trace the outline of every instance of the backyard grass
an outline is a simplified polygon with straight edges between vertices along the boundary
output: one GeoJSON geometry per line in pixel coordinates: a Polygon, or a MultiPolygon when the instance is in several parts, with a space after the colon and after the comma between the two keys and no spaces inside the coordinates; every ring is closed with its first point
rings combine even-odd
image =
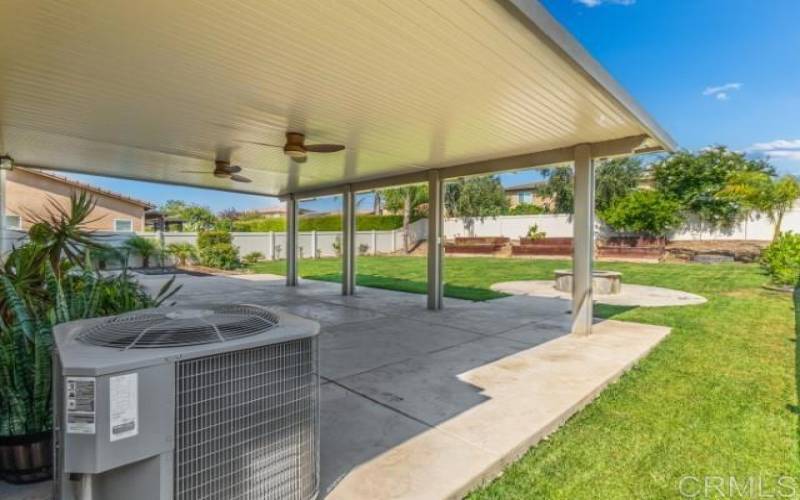
{"type": "MultiPolygon", "coordinates": [[[[598,316],[669,326],[673,332],[652,353],[558,431],[504,471],[503,476],[471,494],[469,499],[620,498],[681,498],[679,487],[684,476],[684,492],[699,497],[763,497],[800,492],[800,472],[797,340],[795,309],[792,297],[760,288],[767,279],[755,265],[729,264],[724,265],[599,263],[598,268],[622,271],[624,282],[680,289],[705,296],[709,301],[704,305],[663,308],[631,308],[600,306],[595,309],[598,316]]],[[[551,279],[553,269],[570,267],[567,261],[470,258],[448,258],[445,265],[446,295],[483,301],[500,295],[487,289],[494,282],[529,279],[551,279]]],[[[423,293],[425,289],[425,259],[412,257],[362,257],[358,259],[358,284],[423,293]]],[[[339,262],[336,258],[300,262],[301,276],[334,281],[338,279],[339,262]]],[[[254,265],[258,272],[282,273],[284,262],[254,265]]]]}

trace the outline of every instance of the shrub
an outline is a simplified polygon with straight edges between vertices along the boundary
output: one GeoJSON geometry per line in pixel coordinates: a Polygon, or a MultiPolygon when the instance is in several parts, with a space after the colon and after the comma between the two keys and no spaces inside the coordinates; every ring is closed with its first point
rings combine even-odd
{"type": "Polygon", "coordinates": [[[197,259],[197,250],[193,244],[183,242],[185,243],[172,243],[167,246],[167,253],[176,258],[181,266],[185,266],[190,259],[197,259]]]}
{"type": "Polygon", "coordinates": [[[341,239],[338,235],[332,243],[332,246],[337,256],[341,256],[341,239]]]}
{"type": "Polygon", "coordinates": [[[200,250],[219,244],[232,244],[232,238],[230,232],[218,230],[212,230],[210,231],[203,231],[198,234],[197,241],[197,245],[200,250]]]}
{"type": "Polygon", "coordinates": [[[238,248],[229,243],[217,243],[200,249],[200,259],[202,264],[208,267],[220,269],[234,269],[240,266],[238,248]]]}
{"type": "Polygon", "coordinates": [[[247,254],[242,257],[242,261],[246,264],[250,265],[258,262],[265,259],[265,257],[263,253],[256,251],[247,254]]]}
{"type": "Polygon", "coordinates": [[[545,238],[546,234],[544,231],[539,231],[538,224],[534,224],[528,229],[527,237],[533,240],[536,240],[545,238]]]}
{"type": "Polygon", "coordinates": [[[366,255],[369,250],[369,245],[362,243],[363,244],[359,244],[358,249],[359,255],[363,255],[362,256],[366,255]]]}
{"type": "MultiPolygon", "coordinates": [[[[362,231],[377,230],[377,231],[398,229],[402,227],[402,215],[381,215],[361,214],[356,217],[357,228],[362,231]]],[[[282,232],[286,230],[285,220],[281,218],[260,218],[256,219],[238,220],[233,222],[233,230],[241,232],[282,232]]],[[[341,231],[342,227],[340,214],[328,215],[306,216],[299,218],[299,231],[341,231]]]]}
{"type": "Polygon", "coordinates": [[[783,285],[788,285],[793,286],[797,284],[800,277],[800,234],[795,234],[791,232],[787,232],[782,234],[763,251],[761,258],[761,265],[769,275],[773,283],[783,285]]]}
{"type": "Polygon", "coordinates": [[[547,210],[543,207],[536,205],[524,203],[516,206],[508,210],[508,215],[535,215],[547,213],[547,210]]]}
{"type": "Polygon", "coordinates": [[[680,204],[667,198],[659,192],[650,190],[639,190],[630,193],[622,198],[615,200],[608,209],[600,213],[600,217],[604,222],[615,230],[643,234],[658,237],[663,236],[670,229],[674,228],[682,222],[682,217],[680,213],[680,204]]]}
{"type": "Polygon", "coordinates": [[[123,247],[139,255],[142,259],[142,267],[145,268],[149,267],[149,258],[159,252],[159,245],[155,239],[151,238],[147,238],[137,235],[133,235],[124,242],[123,247]]]}

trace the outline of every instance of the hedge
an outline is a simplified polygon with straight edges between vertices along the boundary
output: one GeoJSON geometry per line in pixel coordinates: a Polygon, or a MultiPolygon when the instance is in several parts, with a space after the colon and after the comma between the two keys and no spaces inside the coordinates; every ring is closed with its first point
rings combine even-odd
{"type": "MultiPolygon", "coordinates": [[[[402,227],[402,215],[379,215],[363,214],[356,217],[357,229],[361,231],[378,230],[378,231],[398,229],[402,227]]],[[[233,230],[239,232],[285,232],[285,218],[262,218],[239,221],[234,221],[233,230]]],[[[342,231],[341,215],[333,215],[299,217],[299,231],[342,231]]]]}

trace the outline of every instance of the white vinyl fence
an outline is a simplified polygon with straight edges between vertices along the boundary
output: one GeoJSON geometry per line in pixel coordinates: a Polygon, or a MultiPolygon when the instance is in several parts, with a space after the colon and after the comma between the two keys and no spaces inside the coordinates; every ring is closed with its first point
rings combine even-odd
{"type": "MultiPolygon", "coordinates": [[[[473,236],[502,236],[512,238],[518,238],[527,234],[529,228],[535,224],[549,237],[571,237],[573,229],[571,215],[565,214],[542,214],[544,215],[503,216],[481,220],[446,219],[444,226],[445,237],[451,239],[457,236],[470,236],[470,224],[473,225],[473,236]]],[[[755,214],[748,219],[727,231],[712,230],[690,221],[682,228],[669,235],[669,239],[678,241],[695,240],[772,240],[774,225],[764,214],[755,214]]],[[[796,209],[786,213],[781,226],[782,231],[792,231],[800,234],[800,209],[796,209]]],[[[595,226],[598,236],[614,233],[598,221],[595,226]]]]}

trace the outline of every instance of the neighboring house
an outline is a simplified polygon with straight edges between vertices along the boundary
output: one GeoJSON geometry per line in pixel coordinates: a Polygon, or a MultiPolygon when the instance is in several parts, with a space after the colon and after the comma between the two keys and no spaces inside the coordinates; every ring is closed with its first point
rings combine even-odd
{"type": "Polygon", "coordinates": [[[27,230],[33,222],[32,217],[41,216],[46,217],[52,200],[65,208],[69,208],[70,196],[74,193],[86,191],[97,201],[96,206],[89,218],[88,229],[104,231],[131,232],[144,230],[145,211],[154,207],[151,203],[133,198],[71,179],[32,168],[16,167],[7,173],[5,210],[6,210],[6,228],[27,230]]]}
{"type": "MultiPolygon", "coordinates": [[[[285,202],[275,206],[262,209],[257,209],[254,211],[268,218],[282,218],[286,216],[287,209],[285,202]]],[[[298,208],[298,216],[309,215],[318,215],[313,210],[298,208]]]]}
{"type": "Polygon", "coordinates": [[[544,208],[550,208],[552,204],[552,200],[548,197],[540,195],[536,190],[547,183],[544,181],[538,181],[516,185],[504,188],[505,194],[511,208],[524,204],[535,205],[544,208]]]}

